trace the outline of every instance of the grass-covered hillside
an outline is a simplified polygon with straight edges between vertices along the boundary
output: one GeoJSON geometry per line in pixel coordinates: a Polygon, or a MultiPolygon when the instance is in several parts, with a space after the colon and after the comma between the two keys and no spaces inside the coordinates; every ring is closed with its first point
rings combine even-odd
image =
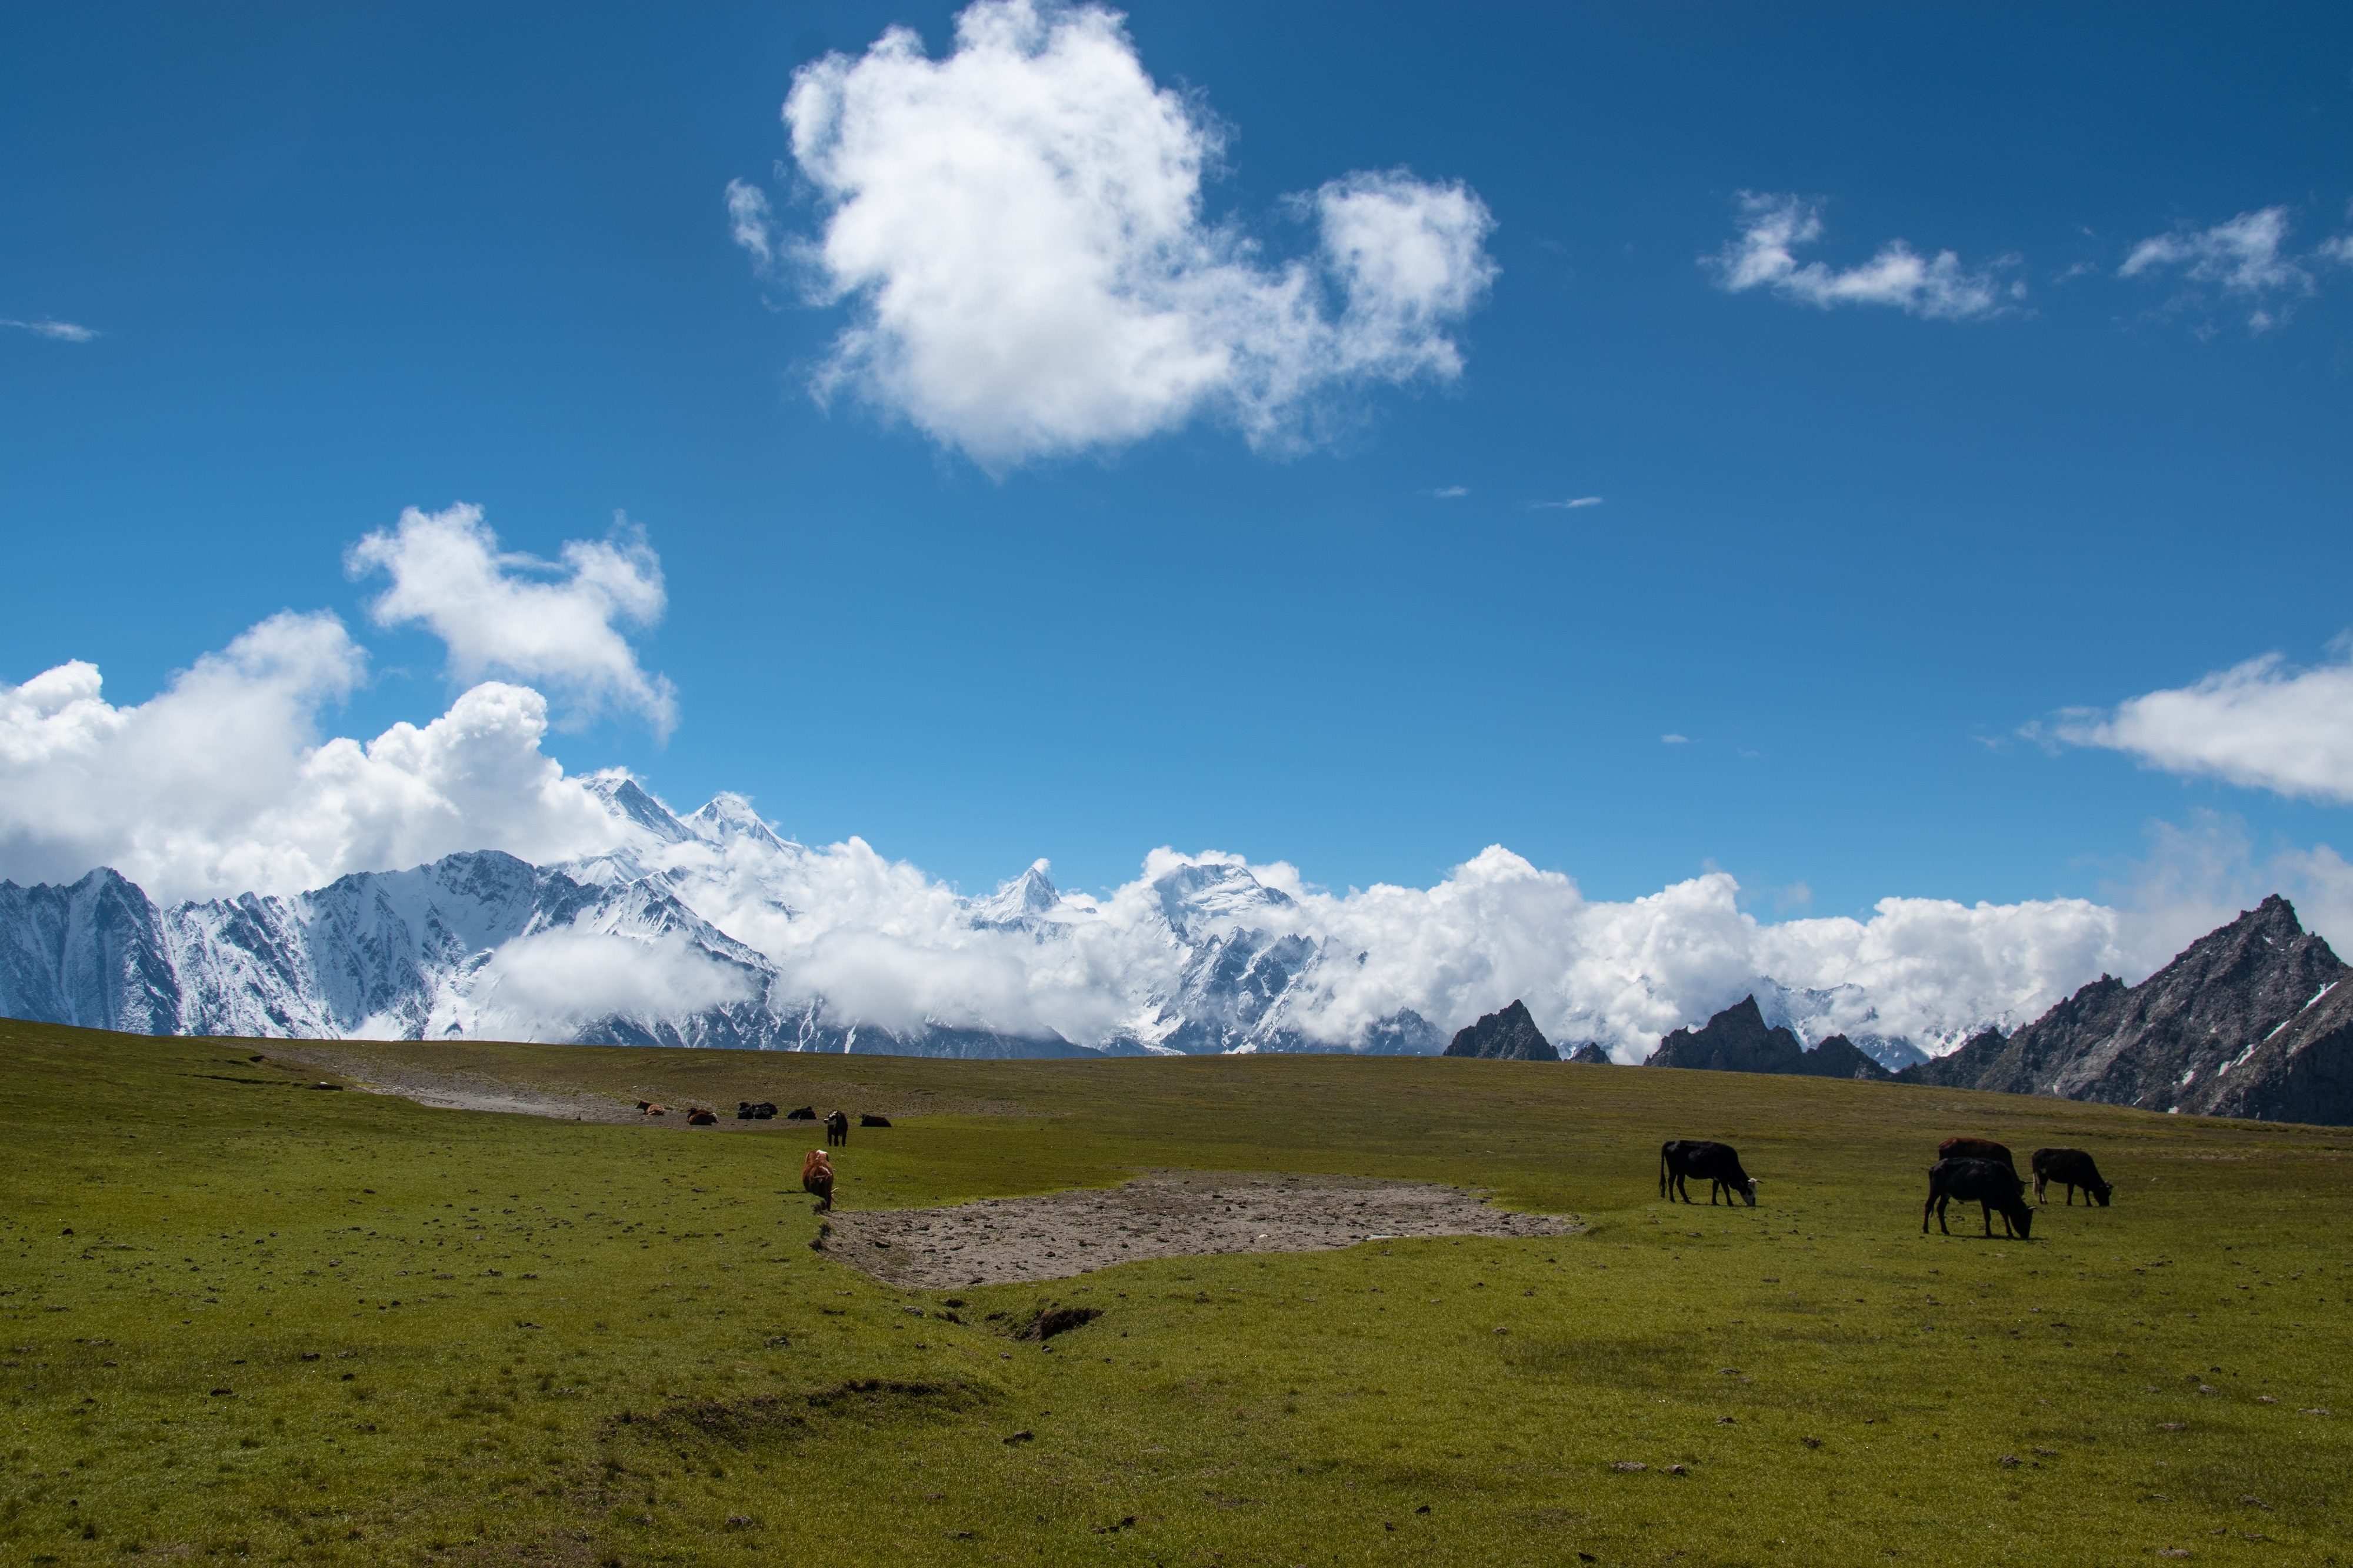
{"type": "Polygon", "coordinates": [[[922,1205],[1116,1183],[1141,1167],[1414,1177],[1487,1188],[1500,1205],[1579,1215],[1579,1233],[1520,1239],[1376,1241],[1334,1252],[1139,1261],[1053,1284],[923,1293],[882,1287],[824,1250],[797,1173],[815,1130],[781,1121],[704,1129],[438,1110],[371,1093],[320,1091],[284,1043],[132,1037],[0,1023],[7,1087],[0,1184],[1,1562],[1192,1563],[2125,1563],[2168,1552],[2213,1563],[2316,1564],[2353,1559],[2353,1132],[2160,1117],[2065,1102],[1814,1079],[1458,1060],[1276,1058],[1008,1063],[482,1046],[335,1047],[345,1079],[464,1076],[475,1089],[885,1111],[893,1129],[854,1132],[839,1161],[843,1208],[922,1205]],[[2113,1208],[2045,1208],[2029,1243],[1918,1233],[1926,1164],[1952,1132],[2090,1148],[2119,1189],[2113,1208]],[[1734,1141],[1762,1185],[1756,1210],[1662,1205],[1656,1148],[1672,1135],[1734,1141]],[[1047,1303],[1102,1308],[1092,1322],[1040,1343],[1007,1332],[1047,1303]]]}

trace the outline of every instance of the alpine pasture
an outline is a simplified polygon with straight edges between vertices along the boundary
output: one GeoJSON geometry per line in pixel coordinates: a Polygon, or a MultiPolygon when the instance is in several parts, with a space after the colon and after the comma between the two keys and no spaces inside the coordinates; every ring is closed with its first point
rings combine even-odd
{"type": "Polygon", "coordinates": [[[2151,1115],[2061,1101],[1810,1079],[1467,1060],[1293,1057],[1008,1062],[529,1046],[337,1045],[333,1092],[289,1042],[142,1037],[0,1023],[8,1083],[0,1198],[0,1356],[5,1393],[0,1561],[540,1563],[2344,1563],[2353,1460],[2353,1131],[2151,1115]],[[1502,1208],[1576,1216],[1563,1236],[1367,1241],[1335,1251],[1154,1258],[1035,1284],[918,1291],[882,1286],[821,1230],[797,1177],[816,1126],[731,1120],[738,1099],[889,1114],[834,1153],[843,1212],[1116,1185],[1155,1169],[1409,1178],[1482,1189],[1502,1208]],[[2042,1206],[2029,1241],[1984,1238],[1974,1205],[1923,1237],[1926,1169],[1951,1133],[2090,1149],[2117,1189],[2113,1207],[2042,1206]],[[674,1114],[627,1124],[436,1108],[360,1089],[372,1067],[621,1105],[655,1097],[674,1114]],[[1760,1187],[1755,1209],[1662,1203],[1658,1145],[1672,1136],[1732,1142],[1760,1187]],[[1022,1337],[1044,1310],[1100,1313],[1050,1338],[1022,1337]],[[685,1127],[687,1104],[719,1106],[719,1128],[685,1127]]]}

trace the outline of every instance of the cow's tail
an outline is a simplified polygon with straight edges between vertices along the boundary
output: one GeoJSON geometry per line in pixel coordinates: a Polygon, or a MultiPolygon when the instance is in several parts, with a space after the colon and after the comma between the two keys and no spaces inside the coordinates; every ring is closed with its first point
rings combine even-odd
{"type": "Polygon", "coordinates": [[[1660,1156],[1659,1194],[1662,1199],[1668,1193],[1669,1173],[1669,1163],[1665,1148],[1662,1144],[1660,1156]]]}

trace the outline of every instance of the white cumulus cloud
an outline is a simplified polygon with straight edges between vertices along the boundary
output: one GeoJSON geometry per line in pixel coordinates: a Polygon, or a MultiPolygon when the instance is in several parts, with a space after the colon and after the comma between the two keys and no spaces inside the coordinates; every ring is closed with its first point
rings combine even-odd
{"type": "Polygon", "coordinates": [[[2112,711],[2073,710],[2061,714],[2048,731],[2061,742],[2124,752],[2164,771],[2209,777],[2286,795],[2353,803],[2353,647],[2337,662],[2297,669],[2274,652],[2207,676],[2189,687],[2159,690],[2127,699],[2112,711]]]}
{"type": "Polygon", "coordinates": [[[753,1000],[755,987],[744,974],[715,961],[681,935],[670,933],[650,938],[558,927],[515,938],[496,949],[470,993],[478,1016],[475,1033],[491,1037],[540,1037],[615,1015],[643,1021],[683,1018],[719,1005],[753,1000]]]}
{"type": "Polygon", "coordinates": [[[383,570],[393,583],[369,607],[381,626],[422,624],[447,644],[452,676],[468,682],[494,672],[543,684],[569,700],[581,719],[615,707],[638,712],[665,738],[677,724],[676,689],[667,679],[647,673],[616,622],[648,626],[659,621],[667,605],[659,563],[640,531],[619,522],[607,541],[565,542],[559,565],[501,549],[479,506],[460,503],[436,514],[408,508],[393,530],[369,533],[349,551],[348,565],[354,577],[383,570]]]}
{"type": "Polygon", "coordinates": [[[24,880],[69,880],[99,865],[111,865],[160,900],[303,891],[349,871],[408,866],[458,850],[491,847],[541,860],[595,851],[618,838],[617,826],[597,801],[538,749],[547,728],[544,700],[530,689],[490,681],[466,691],[427,725],[396,724],[369,742],[320,735],[321,710],[346,695],[362,676],[364,655],[332,616],[280,614],[249,630],[219,653],[204,656],[148,702],[116,707],[103,698],[97,667],[75,660],[0,690],[0,873],[24,880]]]}
{"type": "Polygon", "coordinates": [[[1967,320],[1993,314],[2023,293],[2022,284],[2004,284],[1992,268],[1965,269],[1954,251],[1941,251],[1932,258],[1922,258],[1900,238],[1888,243],[1866,263],[1838,271],[1819,261],[1799,264],[1794,251],[1819,240],[1824,231],[1820,205],[1790,195],[1743,193],[1739,199],[1742,227],[1738,237],[1707,262],[1721,287],[1733,293],[1763,288],[1787,298],[1825,309],[1845,304],[1883,305],[1930,319],[1967,320]]]}
{"type": "Polygon", "coordinates": [[[1255,444],[1292,444],[1312,435],[1335,392],[1372,383],[1457,378],[1463,362],[1451,331],[1486,290],[1496,270],[1482,247],[1493,219],[1467,186],[1420,181],[1401,171],[1348,174],[1297,202],[1321,240],[1313,261],[1269,262],[1240,231],[1204,220],[1201,182],[1223,152],[1221,133],[1191,100],[1152,81],[1117,14],[1096,6],[1045,7],[1027,0],[979,0],[958,16],[955,51],[935,61],[911,29],[892,27],[861,56],[830,55],[798,70],[784,110],[796,161],[821,204],[822,233],[798,244],[777,235],[765,195],[738,181],[727,192],[732,232],[763,268],[789,257],[804,267],[820,300],[849,302],[853,315],[818,380],[820,395],[846,388],[990,468],[1136,441],[1207,412],[1231,421],[1255,444]]]}
{"type": "Polygon", "coordinates": [[[385,569],[394,582],[374,608],[386,625],[418,620],[448,642],[452,671],[471,683],[427,723],[398,722],[369,740],[327,734],[323,718],[364,679],[367,656],[334,615],[280,613],[199,659],[143,703],[110,703],[96,665],[73,659],[0,689],[0,874],[25,880],[69,880],[109,864],[164,901],[249,892],[296,894],[351,871],[403,868],[461,850],[500,848],[537,863],[596,853],[619,842],[624,830],[598,799],[541,749],[550,726],[548,700],[534,688],[479,676],[492,670],[546,680],[579,706],[629,705],[667,727],[675,710],[668,683],[644,674],[614,621],[650,622],[664,604],[658,561],[638,534],[565,546],[560,569],[500,552],[476,508],[403,514],[396,530],[368,535],[351,554],[357,570],[385,569]]]}

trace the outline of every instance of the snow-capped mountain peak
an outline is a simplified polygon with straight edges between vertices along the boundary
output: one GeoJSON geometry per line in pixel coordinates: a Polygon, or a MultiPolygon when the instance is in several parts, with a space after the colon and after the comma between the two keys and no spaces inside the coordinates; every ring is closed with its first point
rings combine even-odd
{"type": "Polygon", "coordinates": [[[1290,896],[1261,882],[1240,861],[1207,858],[1185,861],[1154,878],[1151,886],[1166,925],[1179,939],[1191,943],[1219,926],[1279,920],[1296,904],[1290,896]]]}
{"type": "Polygon", "coordinates": [[[1034,921],[1049,917],[1062,904],[1061,895],[1050,877],[1050,861],[1039,858],[1019,877],[1000,886],[995,893],[970,902],[969,922],[976,929],[1026,929],[1034,921]]]}

